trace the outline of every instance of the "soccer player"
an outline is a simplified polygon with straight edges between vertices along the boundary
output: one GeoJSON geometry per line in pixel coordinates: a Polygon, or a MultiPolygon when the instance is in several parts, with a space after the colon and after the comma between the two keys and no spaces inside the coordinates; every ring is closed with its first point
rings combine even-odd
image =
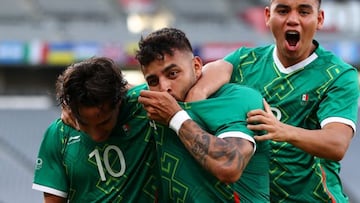
{"type": "MultiPolygon", "coordinates": [[[[197,96],[195,92],[207,91],[219,87],[213,85],[213,81],[229,73],[230,82],[252,87],[260,91],[269,105],[265,105],[265,111],[261,110],[250,111],[248,115],[249,129],[268,131],[265,135],[254,138],[258,140],[271,140],[271,155],[270,168],[271,190],[271,202],[349,202],[348,198],[344,192],[339,175],[340,169],[340,161],[344,156],[354,135],[357,119],[359,87],[357,70],[337,57],[332,53],[324,49],[314,38],[316,31],[322,27],[324,20],[324,12],[321,8],[321,0],[271,0],[269,6],[265,8],[265,20],[275,39],[275,45],[251,48],[242,47],[228,55],[223,59],[207,64],[205,72],[210,76],[201,78],[193,89],[191,95],[193,100],[197,96]]],[[[211,94],[211,91],[200,94],[202,95],[211,94]]]]}
{"type": "Polygon", "coordinates": [[[57,98],[62,106],[70,111],[79,125],[80,131],[66,125],[59,119],[54,121],[48,128],[43,138],[38,154],[33,184],[32,188],[44,192],[44,203],[82,202],[153,202],[157,201],[156,197],[157,191],[156,177],[158,172],[155,154],[155,144],[151,135],[151,128],[146,121],[146,113],[139,104],[136,98],[127,93],[127,84],[120,70],[111,59],[99,57],[101,58],[92,58],[69,66],[58,78],[56,84],[57,98]]]}
{"type": "Polygon", "coordinates": [[[143,104],[149,118],[157,121],[155,138],[157,144],[158,158],[160,163],[161,183],[160,202],[269,202],[269,149],[268,142],[255,142],[254,137],[255,133],[246,127],[246,115],[248,111],[264,107],[262,97],[259,92],[247,87],[229,84],[223,86],[206,100],[195,102],[184,102],[188,91],[202,75],[202,61],[198,56],[194,56],[191,44],[183,32],[173,28],[164,28],[153,32],[140,40],[136,57],[139,62],[150,91],[144,86],[138,87],[139,97],[139,102],[143,104]],[[167,128],[168,124],[171,129],[167,128]]]}

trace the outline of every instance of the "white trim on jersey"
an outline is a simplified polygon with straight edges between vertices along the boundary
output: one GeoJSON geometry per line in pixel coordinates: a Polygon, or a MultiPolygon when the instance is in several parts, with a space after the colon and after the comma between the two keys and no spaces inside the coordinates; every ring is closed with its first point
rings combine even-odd
{"type": "Polygon", "coordinates": [[[352,121],[351,120],[339,117],[330,117],[325,119],[320,123],[320,124],[322,128],[327,124],[329,123],[336,122],[342,123],[348,125],[353,128],[354,132],[355,135],[356,129],[356,124],[352,121]]]}
{"type": "Polygon", "coordinates": [[[275,46],[273,53],[273,58],[276,65],[280,72],[285,73],[283,74],[288,74],[298,70],[305,67],[312,62],[318,57],[316,53],[314,52],[307,58],[304,60],[298,63],[293,65],[286,68],[283,65],[280,61],[280,60],[277,55],[277,49],[275,46]]]}
{"type": "Polygon", "coordinates": [[[41,191],[47,193],[58,196],[65,198],[67,198],[67,195],[69,195],[65,192],[51,188],[46,186],[40,185],[33,183],[32,188],[33,189],[41,191]]]}
{"type": "Polygon", "coordinates": [[[256,150],[256,143],[253,137],[249,136],[249,135],[242,132],[236,131],[231,131],[233,132],[228,132],[222,133],[216,137],[222,138],[233,137],[245,139],[253,143],[254,149],[254,154],[256,150]]]}

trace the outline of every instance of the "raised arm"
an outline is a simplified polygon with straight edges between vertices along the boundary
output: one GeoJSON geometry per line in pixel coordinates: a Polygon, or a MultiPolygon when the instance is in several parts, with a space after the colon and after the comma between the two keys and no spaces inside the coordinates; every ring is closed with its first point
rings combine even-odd
{"type": "Polygon", "coordinates": [[[188,93],[186,99],[186,101],[196,101],[205,99],[215,92],[222,86],[230,81],[231,76],[233,68],[232,64],[229,63],[221,59],[219,59],[219,60],[207,63],[202,69],[202,75],[201,77],[188,93]]]}
{"type": "Polygon", "coordinates": [[[148,113],[148,117],[162,124],[169,125],[176,133],[186,148],[198,162],[204,168],[210,172],[221,181],[227,183],[231,183],[238,180],[250,159],[254,151],[254,144],[245,139],[239,138],[223,138],[217,137],[205,131],[194,121],[189,118],[186,112],[182,110],[180,106],[172,96],[166,92],[142,91],[139,98],[139,102],[143,104],[148,113]]]}

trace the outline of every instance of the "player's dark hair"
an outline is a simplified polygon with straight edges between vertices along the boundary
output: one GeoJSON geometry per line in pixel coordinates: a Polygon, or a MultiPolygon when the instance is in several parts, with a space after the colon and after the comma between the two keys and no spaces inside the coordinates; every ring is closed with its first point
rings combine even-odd
{"type": "Polygon", "coordinates": [[[79,119],[79,106],[94,107],[96,106],[101,108],[105,103],[110,105],[111,108],[115,108],[116,104],[125,97],[127,89],[127,82],[124,78],[120,69],[114,62],[112,59],[101,57],[94,57],[71,65],[59,76],[56,82],[56,96],[59,104],[70,109],[75,117],[79,119]]]}
{"type": "Polygon", "coordinates": [[[142,36],[139,42],[139,49],[136,53],[135,57],[139,62],[142,67],[149,65],[152,61],[156,60],[163,59],[165,54],[173,56],[174,50],[194,52],[193,51],[192,47],[189,41],[184,32],[178,29],[174,28],[163,28],[153,32],[144,38],[142,36]]]}

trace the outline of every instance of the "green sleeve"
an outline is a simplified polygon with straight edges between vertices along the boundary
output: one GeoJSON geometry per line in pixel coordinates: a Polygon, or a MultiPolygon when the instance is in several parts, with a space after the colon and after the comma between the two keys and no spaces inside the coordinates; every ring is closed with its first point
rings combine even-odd
{"type": "Polygon", "coordinates": [[[64,124],[62,122],[59,118],[49,126],[44,135],[38,154],[36,161],[35,171],[34,178],[34,184],[41,187],[42,189],[37,188],[44,192],[50,193],[55,195],[60,196],[66,197],[68,192],[68,181],[65,168],[63,162],[62,155],[63,147],[67,140],[67,134],[70,128],[64,124]]]}

